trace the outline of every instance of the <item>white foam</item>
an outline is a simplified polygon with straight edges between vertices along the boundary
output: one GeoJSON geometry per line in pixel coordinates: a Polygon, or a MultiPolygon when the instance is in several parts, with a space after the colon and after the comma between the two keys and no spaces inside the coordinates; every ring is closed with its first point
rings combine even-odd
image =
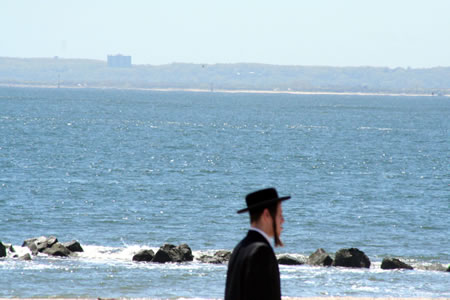
{"type": "Polygon", "coordinates": [[[372,130],[387,131],[391,131],[394,129],[392,128],[386,128],[370,127],[366,127],[362,126],[357,128],[359,130],[372,130]]]}
{"type": "Polygon", "coordinates": [[[90,245],[83,245],[84,252],[77,253],[79,258],[85,259],[91,261],[101,262],[116,261],[131,261],[133,256],[140,251],[146,249],[150,249],[156,252],[159,248],[153,248],[146,246],[134,245],[130,245],[123,247],[113,247],[90,245]]]}

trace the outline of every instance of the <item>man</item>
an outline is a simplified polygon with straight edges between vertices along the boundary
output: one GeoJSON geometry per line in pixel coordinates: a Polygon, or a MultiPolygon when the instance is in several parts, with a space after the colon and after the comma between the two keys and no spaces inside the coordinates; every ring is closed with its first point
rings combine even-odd
{"type": "Polygon", "coordinates": [[[276,189],[272,188],[268,188],[251,193],[246,196],[246,201],[247,207],[238,211],[238,213],[249,211],[251,227],[246,236],[234,249],[229,262],[227,276],[225,294],[225,300],[264,300],[281,299],[280,277],[278,265],[274,251],[270,244],[269,238],[273,236],[275,246],[282,246],[283,244],[279,237],[281,233],[284,221],[282,210],[281,202],[291,198],[288,196],[279,198],[276,189]]]}

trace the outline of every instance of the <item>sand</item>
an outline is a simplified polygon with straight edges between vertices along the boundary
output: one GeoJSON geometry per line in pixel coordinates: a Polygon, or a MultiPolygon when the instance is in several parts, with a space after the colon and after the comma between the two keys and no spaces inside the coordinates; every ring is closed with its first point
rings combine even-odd
{"type": "MultiPolygon", "coordinates": [[[[409,93],[395,93],[373,92],[336,92],[314,91],[303,91],[281,90],[240,90],[214,89],[212,92],[210,89],[182,88],[140,88],[136,87],[128,88],[123,87],[85,86],[62,86],[58,87],[54,85],[19,84],[0,83],[0,87],[38,88],[42,88],[55,89],[59,88],[80,89],[87,89],[91,88],[95,89],[128,90],[154,91],[167,92],[190,92],[203,93],[208,92],[227,93],[266,94],[282,94],[305,95],[344,95],[367,96],[392,96],[399,97],[397,96],[418,97],[435,97],[431,94],[409,93]]],[[[449,95],[441,95],[446,97],[450,97],[450,93],[449,95]]]]}
{"type": "MultiPolygon", "coordinates": [[[[437,298],[425,297],[413,297],[409,298],[393,297],[283,297],[282,300],[450,300],[450,298],[443,298],[435,297],[437,298]]],[[[0,298],[0,300],[13,300],[11,299],[19,300],[50,300],[48,299],[57,300],[99,300],[128,299],[157,300],[161,300],[161,298],[128,298],[123,298],[0,298]]],[[[167,299],[188,300],[208,300],[203,298],[169,298],[167,299]]]]}

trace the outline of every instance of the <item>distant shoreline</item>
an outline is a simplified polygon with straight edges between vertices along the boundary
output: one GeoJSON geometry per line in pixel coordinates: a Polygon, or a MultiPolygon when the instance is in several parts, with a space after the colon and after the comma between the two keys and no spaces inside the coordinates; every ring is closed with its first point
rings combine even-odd
{"type": "Polygon", "coordinates": [[[56,89],[94,89],[117,90],[131,90],[148,91],[171,92],[184,92],[207,93],[228,93],[235,94],[239,93],[252,94],[281,94],[304,95],[335,95],[358,96],[381,96],[404,97],[450,97],[450,94],[440,95],[412,93],[397,93],[375,92],[337,92],[315,91],[303,91],[281,90],[252,90],[244,89],[240,90],[224,89],[215,89],[211,90],[209,89],[187,88],[143,88],[135,87],[129,88],[125,87],[103,86],[67,86],[63,85],[59,86],[54,85],[34,84],[18,84],[0,83],[0,87],[31,88],[56,89]]]}

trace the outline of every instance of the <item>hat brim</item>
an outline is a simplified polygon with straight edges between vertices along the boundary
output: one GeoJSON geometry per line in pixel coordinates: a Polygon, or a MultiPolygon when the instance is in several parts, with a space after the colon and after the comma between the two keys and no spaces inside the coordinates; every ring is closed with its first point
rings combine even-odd
{"type": "Polygon", "coordinates": [[[250,210],[266,207],[267,207],[274,203],[283,201],[287,200],[291,198],[291,196],[286,196],[284,197],[276,198],[265,201],[237,211],[238,215],[239,214],[246,212],[250,210]]]}

